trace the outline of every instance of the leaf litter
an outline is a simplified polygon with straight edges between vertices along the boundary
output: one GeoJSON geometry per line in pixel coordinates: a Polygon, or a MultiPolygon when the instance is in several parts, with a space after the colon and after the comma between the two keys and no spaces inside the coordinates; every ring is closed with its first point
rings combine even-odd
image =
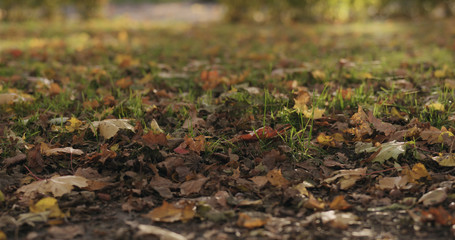
{"type": "MultiPolygon", "coordinates": [[[[113,26],[111,32],[80,25],[89,32],[86,45],[71,51],[71,42],[57,31],[55,42],[43,37],[46,48],[2,50],[0,57],[0,209],[0,233],[11,238],[17,230],[20,237],[66,239],[91,236],[118,239],[153,237],[165,239],[248,239],[325,239],[390,237],[447,239],[454,236],[452,230],[455,223],[453,176],[455,131],[453,106],[453,66],[430,54],[450,51],[452,36],[422,34],[408,46],[410,36],[417,36],[421,29],[408,28],[406,35],[392,28],[380,39],[371,30],[346,29],[313,31],[295,28],[285,29],[254,27],[244,32],[220,25],[227,30],[196,27],[174,31],[146,26],[134,30],[113,26]],[[173,43],[172,38],[180,44],[163,52],[155,50],[173,43]],[[365,62],[365,54],[386,60],[365,62]],[[198,41],[181,42],[189,36],[198,41]],[[399,51],[401,57],[387,61],[399,51]],[[292,39],[305,39],[301,46],[292,39]],[[382,50],[374,53],[373,44],[382,50]],[[307,55],[318,51],[317,57],[307,55]]],[[[8,34],[19,39],[18,30],[5,29],[8,34]]]]}

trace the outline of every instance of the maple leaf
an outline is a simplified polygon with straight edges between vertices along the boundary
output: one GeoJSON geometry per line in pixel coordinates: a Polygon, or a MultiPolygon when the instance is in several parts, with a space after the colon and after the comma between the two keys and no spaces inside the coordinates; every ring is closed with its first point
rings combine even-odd
{"type": "Polygon", "coordinates": [[[70,117],[72,118],[67,121],[71,124],[64,127],[70,132],[73,132],[77,130],[80,130],[83,124],[83,122],[74,117],[70,117]]]}
{"type": "Polygon", "coordinates": [[[364,143],[360,142],[356,143],[355,147],[355,151],[358,155],[358,153],[367,152],[375,152],[376,155],[374,155],[372,161],[374,162],[378,162],[382,164],[387,160],[391,158],[393,158],[397,160],[399,156],[400,155],[406,152],[406,143],[404,142],[398,142],[394,140],[390,142],[382,144],[381,145],[377,147],[373,147],[371,143],[364,143]]]}
{"type": "Polygon", "coordinates": [[[24,197],[28,198],[32,197],[37,193],[45,194],[48,193],[52,193],[54,197],[59,197],[72,191],[74,185],[80,188],[88,186],[87,181],[84,177],[76,176],[60,176],[56,175],[49,179],[37,181],[27,185],[20,187],[16,192],[24,193],[24,197]]]}
{"type": "Polygon", "coordinates": [[[148,133],[142,136],[142,139],[147,146],[153,149],[157,147],[157,145],[163,146],[167,146],[167,139],[166,134],[162,133],[156,133],[153,131],[149,131],[148,133]]]}

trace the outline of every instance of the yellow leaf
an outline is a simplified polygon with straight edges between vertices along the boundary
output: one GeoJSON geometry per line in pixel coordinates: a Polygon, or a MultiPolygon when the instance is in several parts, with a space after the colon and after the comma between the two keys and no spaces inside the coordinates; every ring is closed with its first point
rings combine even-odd
{"type": "Polygon", "coordinates": [[[440,111],[444,111],[445,109],[444,105],[439,102],[436,102],[426,105],[428,109],[429,108],[433,110],[440,111]]]}
{"type": "Polygon", "coordinates": [[[73,117],[67,121],[71,124],[64,127],[70,132],[73,132],[80,129],[83,123],[83,122],[74,117],[73,117]]]}
{"type": "Polygon", "coordinates": [[[50,211],[49,217],[54,218],[62,218],[66,216],[64,213],[62,213],[59,207],[56,199],[51,197],[45,197],[37,202],[36,204],[30,206],[30,212],[35,213],[39,213],[43,212],[50,211]]]}
{"type": "Polygon", "coordinates": [[[409,182],[414,183],[418,183],[418,180],[422,178],[426,178],[430,181],[431,177],[428,172],[424,165],[422,163],[418,163],[414,165],[411,170],[408,168],[404,168],[402,172],[404,176],[407,176],[409,182]]]}
{"type": "Polygon", "coordinates": [[[322,118],[323,115],[325,111],[325,109],[315,108],[313,108],[303,112],[303,114],[306,118],[313,119],[317,119],[322,118]]]}
{"type": "Polygon", "coordinates": [[[324,80],[326,77],[325,73],[319,70],[314,70],[316,71],[312,71],[311,73],[314,79],[319,80],[324,80]]]}
{"type": "Polygon", "coordinates": [[[438,78],[442,78],[446,77],[446,73],[445,70],[436,70],[434,73],[434,77],[438,78]]]}
{"type": "Polygon", "coordinates": [[[318,140],[316,141],[322,145],[326,146],[335,147],[336,145],[333,137],[325,134],[326,133],[320,133],[316,140],[318,140]]]}
{"type": "Polygon", "coordinates": [[[365,72],[364,73],[360,73],[358,76],[359,79],[371,79],[373,78],[372,74],[365,72]]]}
{"type": "Polygon", "coordinates": [[[150,124],[151,130],[151,131],[156,134],[160,133],[164,133],[164,132],[159,126],[155,119],[154,118],[150,124]]]}
{"type": "Polygon", "coordinates": [[[0,240],[7,240],[6,234],[2,231],[0,231],[0,240]]]}

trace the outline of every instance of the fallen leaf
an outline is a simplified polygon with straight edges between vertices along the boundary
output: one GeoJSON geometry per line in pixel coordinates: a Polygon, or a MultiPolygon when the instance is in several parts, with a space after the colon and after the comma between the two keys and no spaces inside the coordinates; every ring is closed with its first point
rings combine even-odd
{"type": "Polygon", "coordinates": [[[274,186],[279,187],[284,187],[288,185],[289,183],[289,181],[285,178],[282,176],[281,169],[273,169],[268,172],[266,176],[268,181],[274,186]]]}
{"type": "Polygon", "coordinates": [[[135,131],[133,126],[128,123],[131,120],[125,119],[105,119],[107,120],[100,121],[96,121],[92,122],[90,126],[93,132],[95,133],[98,128],[100,132],[100,135],[104,137],[105,139],[109,139],[115,136],[119,130],[124,129],[129,130],[133,132],[135,131]]]}
{"type": "Polygon", "coordinates": [[[309,194],[309,196],[308,200],[304,203],[304,207],[309,209],[318,210],[323,210],[325,207],[325,203],[317,199],[311,194],[309,194]]]}
{"type": "Polygon", "coordinates": [[[60,239],[64,240],[69,239],[73,239],[78,236],[83,236],[85,232],[83,227],[80,225],[70,225],[66,226],[61,226],[63,227],[56,226],[52,226],[46,231],[55,239],[60,239]]]}
{"type": "Polygon", "coordinates": [[[394,140],[390,142],[382,144],[381,145],[377,147],[373,147],[371,143],[366,143],[358,142],[355,146],[355,152],[357,153],[368,152],[376,152],[374,158],[373,156],[372,162],[378,162],[382,164],[387,160],[391,158],[395,159],[397,160],[399,156],[400,155],[406,152],[406,143],[404,142],[398,142],[394,140]]]}
{"type": "Polygon", "coordinates": [[[319,70],[315,70],[311,72],[312,77],[317,80],[324,80],[326,77],[325,73],[319,70]]]}
{"type": "Polygon", "coordinates": [[[255,176],[249,179],[254,182],[258,187],[258,188],[262,188],[268,181],[268,180],[266,176],[255,176]]]}
{"type": "Polygon", "coordinates": [[[399,176],[397,177],[384,177],[379,179],[377,184],[376,187],[383,190],[400,189],[404,187],[408,184],[408,177],[406,176],[399,176]]]}
{"type": "Polygon", "coordinates": [[[335,197],[329,205],[329,208],[333,210],[346,210],[351,208],[352,207],[345,199],[343,195],[339,195],[335,197]]]}
{"type": "Polygon", "coordinates": [[[195,180],[190,180],[185,182],[180,185],[180,191],[181,195],[186,196],[187,196],[193,193],[199,193],[203,185],[207,182],[208,178],[202,177],[204,178],[202,178],[195,180]]]}
{"type": "Polygon", "coordinates": [[[454,167],[455,165],[455,154],[451,153],[447,154],[444,155],[442,154],[439,156],[433,157],[432,159],[437,162],[441,166],[450,167],[454,167]]]}
{"type": "Polygon", "coordinates": [[[148,133],[142,136],[142,139],[146,145],[152,149],[156,148],[158,146],[167,146],[168,143],[167,140],[166,134],[162,133],[157,133],[153,131],[149,131],[148,133]]]}
{"type": "Polygon", "coordinates": [[[20,193],[23,192],[25,197],[32,197],[34,194],[39,193],[44,194],[48,193],[52,193],[54,197],[59,197],[72,191],[74,185],[80,188],[88,186],[87,179],[79,176],[60,176],[56,175],[49,179],[37,181],[27,185],[21,187],[16,191],[20,193]]]}
{"type": "Polygon", "coordinates": [[[441,206],[440,206],[437,208],[431,207],[428,211],[422,210],[421,215],[424,216],[429,216],[428,218],[431,220],[433,220],[438,223],[444,226],[453,225],[455,220],[450,213],[441,206]]]}
{"type": "Polygon", "coordinates": [[[77,130],[81,130],[81,128],[83,124],[83,122],[74,117],[70,117],[72,118],[67,121],[70,123],[70,124],[64,127],[69,131],[67,132],[73,132],[77,130]]]}
{"type": "Polygon", "coordinates": [[[56,83],[51,83],[49,88],[49,92],[50,96],[55,96],[63,92],[63,91],[60,86],[56,83]]]}
{"type": "Polygon", "coordinates": [[[445,188],[438,188],[436,189],[431,191],[423,195],[418,201],[418,203],[423,203],[424,206],[428,206],[435,205],[442,203],[446,198],[447,200],[447,189],[445,188]]]}
{"type": "Polygon", "coordinates": [[[441,112],[445,111],[445,108],[443,104],[439,102],[436,102],[428,104],[427,103],[426,107],[435,111],[441,111],[441,112]]]}
{"type": "Polygon", "coordinates": [[[424,165],[422,163],[418,163],[414,165],[410,171],[409,168],[404,168],[402,172],[402,174],[408,176],[409,182],[416,183],[417,183],[419,179],[424,178],[428,178],[426,179],[431,180],[431,177],[428,172],[424,165]]]}
{"type": "Polygon", "coordinates": [[[115,82],[115,85],[120,88],[125,89],[132,85],[133,83],[133,82],[130,77],[125,77],[120,79],[115,82]]]}
{"type": "Polygon", "coordinates": [[[330,183],[338,179],[339,179],[340,189],[344,190],[349,188],[353,186],[356,182],[365,176],[367,169],[368,168],[356,168],[358,169],[346,170],[341,170],[335,171],[331,174],[335,176],[333,176],[324,180],[324,182],[329,183],[330,183]]]}
{"type": "Polygon", "coordinates": [[[63,218],[67,215],[62,212],[61,211],[59,207],[56,199],[51,197],[45,197],[40,200],[36,203],[30,206],[30,212],[33,213],[39,213],[43,212],[50,211],[48,217],[53,218],[63,218]]]}
{"type": "Polygon", "coordinates": [[[135,238],[143,236],[146,236],[151,235],[156,236],[161,240],[187,240],[187,238],[182,235],[179,234],[166,229],[155,226],[149,225],[140,224],[137,226],[138,230],[136,234],[135,233],[135,238]]]}
{"type": "Polygon", "coordinates": [[[194,203],[185,203],[182,207],[178,207],[163,200],[163,204],[159,207],[155,208],[144,216],[149,218],[154,221],[161,222],[166,222],[187,221],[191,219],[195,216],[195,207],[194,203]]]}
{"type": "Polygon", "coordinates": [[[245,212],[247,213],[241,212],[238,217],[237,224],[238,226],[250,229],[252,229],[264,226],[268,221],[269,219],[270,218],[266,215],[253,212],[245,212]]]}
{"type": "Polygon", "coordinates": [[[325,134],[326,133],[320,133],[316,139],[318,143],[324,146],[335,147],[336,145],[336,144],[333,137],[325,134]]]}
{"type": "Polygon", "coordinates": [[[43,145],[43,142],[41,145],[41,151],[44,155],[48,156],[55,155],[59,155],[63,153],[65,153],[75,155],[83,155],[84,153],[83,151],[79,149],[75,149],[71,147],[59,148],[54,148],[50,149],[47,145],[43,145]],[[43,146],[46,146],[46,147],[43,148],[43,146]]]}

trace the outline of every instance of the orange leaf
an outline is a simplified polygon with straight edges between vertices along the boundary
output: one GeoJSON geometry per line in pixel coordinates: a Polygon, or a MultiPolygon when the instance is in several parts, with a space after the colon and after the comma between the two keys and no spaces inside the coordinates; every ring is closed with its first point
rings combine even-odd
{"type": "Polygon", "coordinates": [[[279,187],[283,187],[288,185],[289,183],[289,181],[285,178],[282,176],[281,169],[273,169],[268,172],[266,178],[267,176],[267,180],[274,186],[279,187]]]}
{"type": "Polygon", "coordinates": [[[170,222],[183,221],[187,221],[193,218],[195,214],[195,208],[194,203],[185,203],[183,207],[178,207],[165,201],[164,200],[162,206],[156,208],[151,211],[144,216],[149,218],[154,221],[161,222],[170,222]]]}
{"type": "Polygon", "coordinates": [[[153,131],[149,131],[148,133],[142,136],[142,139],[147,146],[153,149],[156,148],[157,145],[163,146],[167,146],[167,141],[166,134],[162,133],[155,134],[153,131]]]}
{"type": "Polygon", "coordinates": [[[116,86],[121,88],[124,89],[125,89],[132,85],[133,83],[130,77],[124,77],[126,78],[122,78],[116,81],[115,84],[116,86]]]}
{"type": "Polygon", "coordinates": [[[268,218],[256,216],[249,216],[254,214],[240,213],[239,212],[239,217],[237,221],[237,225],[241,227],[246,227],[244,228],[252,229],[264,226],[267,223],[268,219],[268,218]]]}
{"type": "Polygon", "coordinates": [[[50,84],[49,93],[52,97],[53,96],[60,94],[62,91],[61,87],[56,83],[52,83],[50,84]]]}
{"type": "Polygon", "coordinates": [[[337,195],[339,196],[336,196],[330,204],[330,206],[329,204],[330,209],[337,210],[346,210],[352,207],[344,198],[345,197],[341,195],[337,195]]]}

